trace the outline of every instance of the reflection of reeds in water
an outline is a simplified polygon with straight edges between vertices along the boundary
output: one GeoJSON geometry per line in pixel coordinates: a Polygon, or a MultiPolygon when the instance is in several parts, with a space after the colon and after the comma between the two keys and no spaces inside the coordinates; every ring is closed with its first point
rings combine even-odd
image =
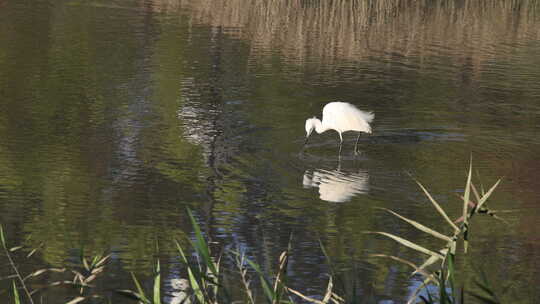
{"type": "Polygon", "coordinates": [[[494,0],[444,1],[423,0],[419,1],[401,0],[368,1],[364,0],[320,1],[200,0],[181,0],[179,7],[191,9],[192,22],[223,28],[227,33],[252,41],[252,55],[256,56],[269,50],[280,50],[287,59],[302,63],[308,56],[316,56],[322,63],[329,63],[336,59],[361,60],[370,56],[414,55],[421,58],[429,54],[453,51],[463,57],[470,58],[474,64],[494,56],[494,44],[515,42],[522,39],[540,39],[540,29],[538,22],[539,2],[535,0],[498,1],[494,0]]]}

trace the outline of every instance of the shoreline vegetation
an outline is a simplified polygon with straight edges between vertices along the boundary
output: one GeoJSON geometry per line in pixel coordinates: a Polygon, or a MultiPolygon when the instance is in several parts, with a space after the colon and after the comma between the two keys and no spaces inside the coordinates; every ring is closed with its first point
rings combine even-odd
{"type": "MultiPolygon", "coordinates": [[[[282,252],[275,270],[264,269],[248,257],[247,253],[240,250],[232,250],[217,254],[212,251],[197,220],[190,209],[187,210],[195,234],[189,241],[191,247],[190,251],[175,240],[179,260],[185,267],[184,276],[169,280],[173,293],[165,291],[159,257],[155,261],[152,281],[143,283],[131,272],[134,289],[117,289],[112,292],[143,304],[179,303],[247,303],[252,304],[264,302],[273,304],[306,302],[319,304],[366,303],[357,293],[356,286],[349,284],[339,271],[334,268],[322,242],[321,249],[329,266],[327,289],[319,291],[317,296],[307,295],[288,286],[288,263],[294,241],[291,236],[288,249],[282,252]],[[221,265],[224,258],[233,261],[234,269],[227,269],[221,265]]],[[[478,215],[487,215],[506,224],[495,211],[488,208],[487,201],[499,184],[499,180],[486,190],[482,184],[478,188],[472,180],[472,162],[462,195],[458,195],[463,207],[461,216],[453,221],[420,181],[416,181],[419,187],[443,222],[447,224],[452,232],[444,234],[386,208],[380,208],[424,233],[444,241],[445,245],[439,250],[428,249],[408,239],[382,231],[365,231],[365,233],[384,236],[419,253],[421,264],[383,253],[372,253],[372,258],[387,258],[412,268],[411,278],[420,282],[409,296],[407,303],[429,303],[452,304],[465,303],[466,295],[486,303],[500,303],[496,293],[485,278],[477,284],[483,292],[467,291],[465,287],[466,275],[462,270],[465,262],[474,265],[475,261],[467,261],[468,243],[472,236],[470,229],[471,221],[478,215]]],[[[6,238],[4,228],[0,224],[0,239],[12,273],[0,279],[12,281],[11,288],[0,293],[10,293],[14,303],[38,303],[44,293],[62,286],[73,289],[74,297],[64,303],[73,304],[88,301],[92,303],[111,303],[111,295],[102,294],[94,287],[106,271],[111,254],[86,256],[82,248],[78,262],[59,268],[45,268],[36,270],[28,274],[21,273],[19,264],[32,257],[39,249],[26,249],[21,246],[11,246],[6,238]],[[30,281],[53,273],[61,278],[34,289],[30,287],[30,281]]]]}
{"type": "Polygon", "coordinates": [[[455,60],[450,66],[465,66],[476,72],[480,71],[483,64],[500,56],[508,56],[507,48],[497,48],[496,45],[512,45],[540,39],[540,1],[534,0],[495,1],[491,0],[467,1],[392,0],[376,1],[353,0],[349,1],[299,1],[207,0],[184,0],[180,1],[158,1],[153,5],[153,10],[169,12],[188,8],[192,13],[188,17],[192,25],[205,25],[236,38],[251,41],[250,56],[261,56],[277,49],[292,63],[304,64],[312,57],[317,57],[322,66],[331,66],[338,61],[360,62],[374,60],[389,60],[397,55],[413,66],[430,65],[429,57],[453,52],[455,60]]]}

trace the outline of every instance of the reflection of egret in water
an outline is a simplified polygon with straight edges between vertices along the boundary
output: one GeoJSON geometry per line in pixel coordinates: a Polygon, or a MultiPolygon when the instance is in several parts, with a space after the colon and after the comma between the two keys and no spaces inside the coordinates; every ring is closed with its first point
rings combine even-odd
{"type": "Polygon", "coordinates": [[[320,199],[331,202],[344,202],[348,201],[357,194],[366,194],[369,190],[369,176],[367,171],[360,171],[356,173],[345,173],[338,170],[332,170],[317,169],[313,170],[306,170],[303,177],[303,186],[307,188],[312,187],[318,187],[319,189],[320,199]]]}
{"type": "Polygon", "coordinates": [[[172,294],[173,296],[170,302],[168,303],[173,304],[191,304],[191,301],[189,297],[189,292],[191,288],[188,280],[186,279],[178,279],[176,278],[171,280],[171,287],[175,290],[172,294]]]}

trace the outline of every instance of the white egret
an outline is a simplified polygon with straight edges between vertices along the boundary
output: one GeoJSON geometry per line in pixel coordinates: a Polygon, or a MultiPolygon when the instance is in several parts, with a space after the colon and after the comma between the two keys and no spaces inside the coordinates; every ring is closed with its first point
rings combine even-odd
{"type": "MultiPolygon", "coordinates": [[[[360,110],[350,103],[342,102],[330,102],[324,106],[323,111],[322,122],[315,117],[307,119],[305,125],[306,133],[307,133],[304,147],[308,142],[309,137],[314,130],[319,134],[331,129],[338,132],[340,139],[340,144],[339,153],[341,154],[343,140],[342,133],[348,131],[355,131],[359,132],[372,133],[372,130],[370,124],[374,118],[374,114],[371,112],[365,112],[360,110]]],[[[355,146],[355,154],[356,152],[360,134],[358,135],[355,146]]]]}

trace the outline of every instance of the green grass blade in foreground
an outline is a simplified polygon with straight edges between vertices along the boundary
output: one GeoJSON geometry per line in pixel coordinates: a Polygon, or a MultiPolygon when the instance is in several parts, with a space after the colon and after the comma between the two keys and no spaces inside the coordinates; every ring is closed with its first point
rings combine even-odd
{"type": "MultiPolygon", "coordinates": [[[[198,255],[206,268],[206,270],[200,269],[198,272],[196,269],[190,268],[191,274],[191,278],[198,282],[198,286],[206,299],[208,297],[211,289],[213,290],[213,296],[217,297],[219,290],[222,297],[223,296],[226,300],[231,298],[228,292],[224,287],[220,289],[219,280],[220,276],[219,261],[215,263],[210,254],[210,249],[194,216],[189,208],[187,209],[194,230],[196,241],[194,242],[190,240],[198,255]],[[210,273],[206,272],[209,270],[210,273]]],[[[185,255],[182,256],[187,264],[187,259],[185,259],[185,255]]],[[[177,247],[181,249],[181,248],[177,242],[177,247]]]]}
{"type": "Polygon", "coordinates": [[[444,210],[441,207],[433,198],[424,186],[418,181],[415,182],[420,186],[420,187],[433,205],[437,210],[449,224],[456,232],[460,230],[453,222],[448,216],[444,210]]]}
{"type": "Polygon", "coordinates": [[[205,297],[201,289],[200,275],[196,277],[195,273],[199,273],[193,271],[179,243],[175,240],[177,247],[182,259],[186,266],[188,270],[188,275],[191,286],[195,295],[200,303],[205,303],[205,297]]]}
{"type": "Polygon", "coordinates": [[[415,221],[402,216],[395,212],[389,209],[385,208],[378,208],[386,211],[392,214],[397,217],[413,226],[419,230],[429,234],[435,237],[443,240],[449,243],[452,239],[449,237],[436,231],[421,224],[415,221]]]}
{"type": "Polygon", "coordinates": [[[444,267],[441,268],[441,273],[439,279],[440,284],[439,285],[439,296],[440,304],[451,304],[451,301],[449,301],[449,297],[446,290],[445,277],[446,273],[444,267]]]}
{"type": "Polygon", "coordinates": [[[374,232],[368,231],[364,233],[379,234],[388,237],[400,243],[405,246],[410,248],[428,255],[438,257],[439,259],[443,259],[444,257],[440,254],[432,251],[414,243],[402,238],[389,233],[383,232],[374,232]]]}
{"type": "Polygon", "coordinates": [[[7,251],[7,248],[4,234],[3,225],[0,224],[0,239],[2,243],[2,245],[7,251]]]}
{"type": "Polygon", "coordinates": [[[454,254],[448,254],[447,259],[448,278],[448,282],[453,297],[451,298],[455,299],[457,297],[453,296],[454,294],[455,296],[455,258],[454,254]]]}
{"type": "Polygon", "coordinates": [[[158,258],[156,268],[156,274],[154,278],[153,298],[154,302],[153,304],[159,304],[161,303],[160,290],[160,263],[158,258]]]}
{"type": "Polygon", "coordinates": [[[206,265],[215,276],[218,276],[218,272],[215,266],[210,257],[210,252],[208,246],[205,241],[200,228],[190,209],[188,207],[188,213],[192,223],[197,241],[198,242],[193,242],[196,249],[206,265]]]}
{"type": "Polygon", "coordinates": [[[262,287],[269,302],[269,303],[273,303],[275,299],[276,296],[271,287],[270,288],[271,285],[260,268],[258,264],[255,263],[248,258],[246,257],[245,259],[248,264],[256,271],[259,276],[261,283],[262,287]]]}
{"type": "Polygon", "coordinates": [[[468,211],[468,206],[470,199],[471,188],[472,168],[472,159],[471,157],[470,163],[467,180],[466,183],[464,192],[463,203],[463,211],[462,213],[463,221],[464,241],[464,251],[466,254],[468,247],[468,220],[469,216],[468,211]]]}
{"type": "MultiPolygon", "coordinates": [[[[219,272],[218,275],[215,275],[210,278],[211,279],[210,282],[212,282],[213,286],[213,293],[216,297],[218,294],[220,285],[220,281],[219,272]]],[[[214,264],[214,267],[218,273],[220,270],[221,254],[220,256],[214,264]]],[[[223,289],[221,289],[225,292],[227,290],[223,289]]]]}
{"type": "Polygon", "coordinates": [[[149,299],[146,296],[139,282],[133,272],[131,272],[132,278],[137,289],[137,293],[136,294],[140,299],[140,300],[146,304],[150,304],[151,303],[149,299]]]}
{"type": "Polygon", "coordinates": [[[14,302],[15,304],[19,304],[21,303],[20,300],[20,296],[17,289],[15,281],[12,281],[13,290],[14,298],[14,302]]]}

